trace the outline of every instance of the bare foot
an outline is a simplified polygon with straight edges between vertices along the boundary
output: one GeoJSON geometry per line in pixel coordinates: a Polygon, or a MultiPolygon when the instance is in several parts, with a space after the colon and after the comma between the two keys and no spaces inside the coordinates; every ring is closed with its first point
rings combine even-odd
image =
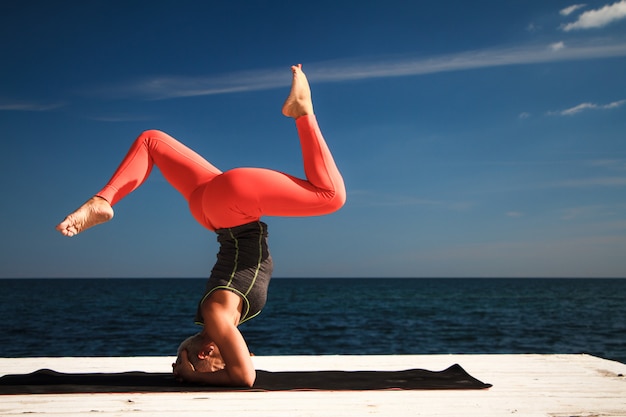
{"type": "Polygon", "coordinates": [[[302,64],[291,67],[293,75],[291,90],[283,106],[282,111],[283,114],[288,117],[297,118],[304,115],[314,114],[310,88],[306,76],[302,71],[302,64]]]}
{"type": "Polygon", "coordinates": [[[73,236],[89,228],[107,221],[113,218],[114,213],[112,208],[108,201],[100,197],[94,196],[86,202],[79,208],[65,218],[63,222],[56,226],[56,229],[62,234],[69,237],[73,236]]]}

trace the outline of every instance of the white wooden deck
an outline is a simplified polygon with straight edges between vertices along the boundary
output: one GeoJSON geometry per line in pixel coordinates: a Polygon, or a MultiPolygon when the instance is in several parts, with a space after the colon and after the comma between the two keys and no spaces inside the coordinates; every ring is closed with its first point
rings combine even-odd
{"type": "MultiPolygon", "coordinates": [[[[600,417],[611,416],[626,417],[626,364],[585,355],[395,355],[391,356],[293,356],[253,357],[256,367],[270,371],[343,370],[400,370],[414,368],[441,370],[457,362],[473,376],[484,382],[494,384],[489,390],[441,391],[302,391],[155,393],[31,395],[0,395],[0,416],[99,416],[175,417],[198,416],[292,417],[307,416],[388,416],[392,417],[421,416],[487,417],[494,416],[600,417]]],[[[46,367],[61,372],[121,372],[128,371],[169,372],[173,357],[114,357],[110,358],[0,358],[0,375],[28,373],[46,367]]]]}

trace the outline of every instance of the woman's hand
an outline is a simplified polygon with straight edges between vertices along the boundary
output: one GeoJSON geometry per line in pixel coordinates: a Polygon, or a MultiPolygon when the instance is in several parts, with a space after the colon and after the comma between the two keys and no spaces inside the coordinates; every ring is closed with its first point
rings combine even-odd
{"type": "Polygon", "coordinates": [[[190,361],[189,362],[187,351],[183,349],[180,353],[178,357],[176,362],[172,364],[173,369],[173,373],[176,378],[179,382],[195,382],[197,373],[190,361]]]}

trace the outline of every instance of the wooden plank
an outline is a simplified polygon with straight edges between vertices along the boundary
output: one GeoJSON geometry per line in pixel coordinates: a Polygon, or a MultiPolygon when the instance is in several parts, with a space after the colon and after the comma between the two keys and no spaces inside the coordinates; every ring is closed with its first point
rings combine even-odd
{"type": "MultiPolygon", "coordinates": [[[[225,416],[270,416],[274,417],[319,416],[448,416],[487,417],[492,416],[601,417],[626,417],[626,365],[587,355],[391,355],[387,356],[294,356],[254,357],[255,367],[271,371],[342,370],[397,370],[413,368],[441,370],[457,362],[476,378],[494,385],[491,389],[474,391],[362,391],[338,392],[316,391],[193,393],[17,395],[0,396],[0,416],[122,416],[189,417],[214,415],[225,416]]],[[[138,370],[150,372],[168,372],[174,357],[127,357],[123,358],[0,358],[0,374],[27,373],[44,367],[63,372],[118,372],[138,370]]]]}

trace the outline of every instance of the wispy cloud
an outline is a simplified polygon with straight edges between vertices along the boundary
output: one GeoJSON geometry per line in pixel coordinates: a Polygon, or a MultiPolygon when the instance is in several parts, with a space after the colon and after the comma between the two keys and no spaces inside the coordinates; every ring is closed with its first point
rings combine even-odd
{"type": "Polygon", "coordinates": [[[539,29],[535,23],[532,22],[527,25],[526,30],[531,33],[535,32],[539,29]]]}
{"type": "MultiPolygon", "coordinates": [[[[581,188],[614,187],[626,187],[626,176],[623,175],[626,170],[626,160],[622,159],[594,159],[584,161],[572,161],[568,163],[574,167],[584,167],[587,172],[591,167],[596,175],[589,174],[576,178],[569,178],[545,182],[541,184],[535,184],[540,188],[581,188]]],[[[575,172],[576,168],[572,170],[575,172]]]]}
{"type": "Polygon", "coordinates": [[[549,187],[566,188],[575,188],[598,187],[621,187],[626,186],[626,177],[619,177],[601,177],[587,178],[568,180],[556,182],[552,183],[548,185],[549,187]]]}
{"type": "Polygon", "coordinates": [[[352,201],[362,205],[384,207],[409,207],[413,206],[430,207],[440,209],[444,209],[456,211],[463,211],[471,209],[475,206],[475,202],[465,201],[450,201],[434,200],[402,194],[381,194],[366,190],[350,190],[352,201]]]}
{"type": "Polygon", "coordinates": [[[613,102],[607,105],[602,106],[601,108],[607,109],[611,109],[621,107],[625,102],[626,104],[626,100],[621,100],[619,101],[613,102]]]}
{"type": "Polygon", "coordinates": [[[603,110],[614,109],[620,107],[626,103],[626,100],[620,100],[608,104],[602,105],[597,104],[589,102],[582,103],[574,107],[559,111],[548,112],[549,116],[550,115],[571,116],[582,112],[586,110],[591,110],[596,109],[603,110]]]}
{"type": "Polygon", "coordinates": [[[617,213],[622,214],[624,210],[624,205],[613,206],[601,205],[591,205],[587,206],[570,207],[561,210],[561,218],[568,221],[573,220],[578,220],[587,218],[596,219],[609,218],[615,216],[617,213]]]}
{"type": "Polygon", "coordinates": [[[598,168],[602,168],[607,169],[613,171],[626,171],[626,160],[622,159],[597,159],[593,160],[587,162],[587,165],[593,167],[598,168]]]}
{"type": "Polygon", "coordinates": [[[162,76],[141,80],[128,85],[116,87],[107,87],[104,93],[116,96],[125,95],[137,95],[154,100],[188,97],[226,94],[266,90],[281,87],[288,86],[291,82],[288,71],[283,70],[267,70],[245,71],[221,75],[187,77],[183,76],[162,76]]]}
{"type": "MultiPolygon", "coordinates": [[[[567,31],[585,29],[600,28],[619,20],[626,18],[626,0],[622,0],[598,9],[590,10],[582,13],[576,21],[562,26],[562,30],[567,31]]],[[[571,8],[561,10],[561,14],[563,14],[563,10],[567,10],[571,8]]],[[[570,13],[576,10],[574,8],[570,13]]]]}
{"type": "MultiPolygon", "coordinates": [[[[310,81],[315,83],[332,82],[411,76],[503,66],[535,64],[549,62],[600,59],[604,58],[626,56],[626,43],[603,43],[567,45],[561,42],[551,44],[532,45],[504,48],[467,51],[453,54],[425,57],[406,56],[400,57],[372,57],[368,59],[339,60],[304,64],[310,81]]],[[[116,87],[107,86],[101,93],[119,97],[137,96],[154,100],[266,90],[290,85],[290,76],[283,68],[249,71],[199,77],[172,76],[151,78],[116,87]]]]}
{"type": "Polygon", "coordinates": [[[56,103],[47,103],[25,102],[17,102],[1,101],[0,99],[0,111],[23,111],[38,112],[49,111],[57,109],[65,106],[65,103],[58,102],[56,103]]]}
{"type": "Polygon", "coordinates": [[[146,116],[130,115],[100,115],[98,116],[88,116],[87,119],[103,122],[109,122],[113,123],[120,122],[148,121],[154,118],[146,116]]]}
{"type": "Polygon", "coordinates": [[[549,47],[550,49],[554,51],[558,51],[564,48],[565,48],[565,43],[561,41],[560,42],[556,42],[551,44],[549,47]]]}
{"type": "Polygon", "coordinates": [[[586,4],[576,4],[571,6],[570,6],[560,10],[560,14],[564,16],[568,16],[574,12],[586,6],[586,4]]]}

